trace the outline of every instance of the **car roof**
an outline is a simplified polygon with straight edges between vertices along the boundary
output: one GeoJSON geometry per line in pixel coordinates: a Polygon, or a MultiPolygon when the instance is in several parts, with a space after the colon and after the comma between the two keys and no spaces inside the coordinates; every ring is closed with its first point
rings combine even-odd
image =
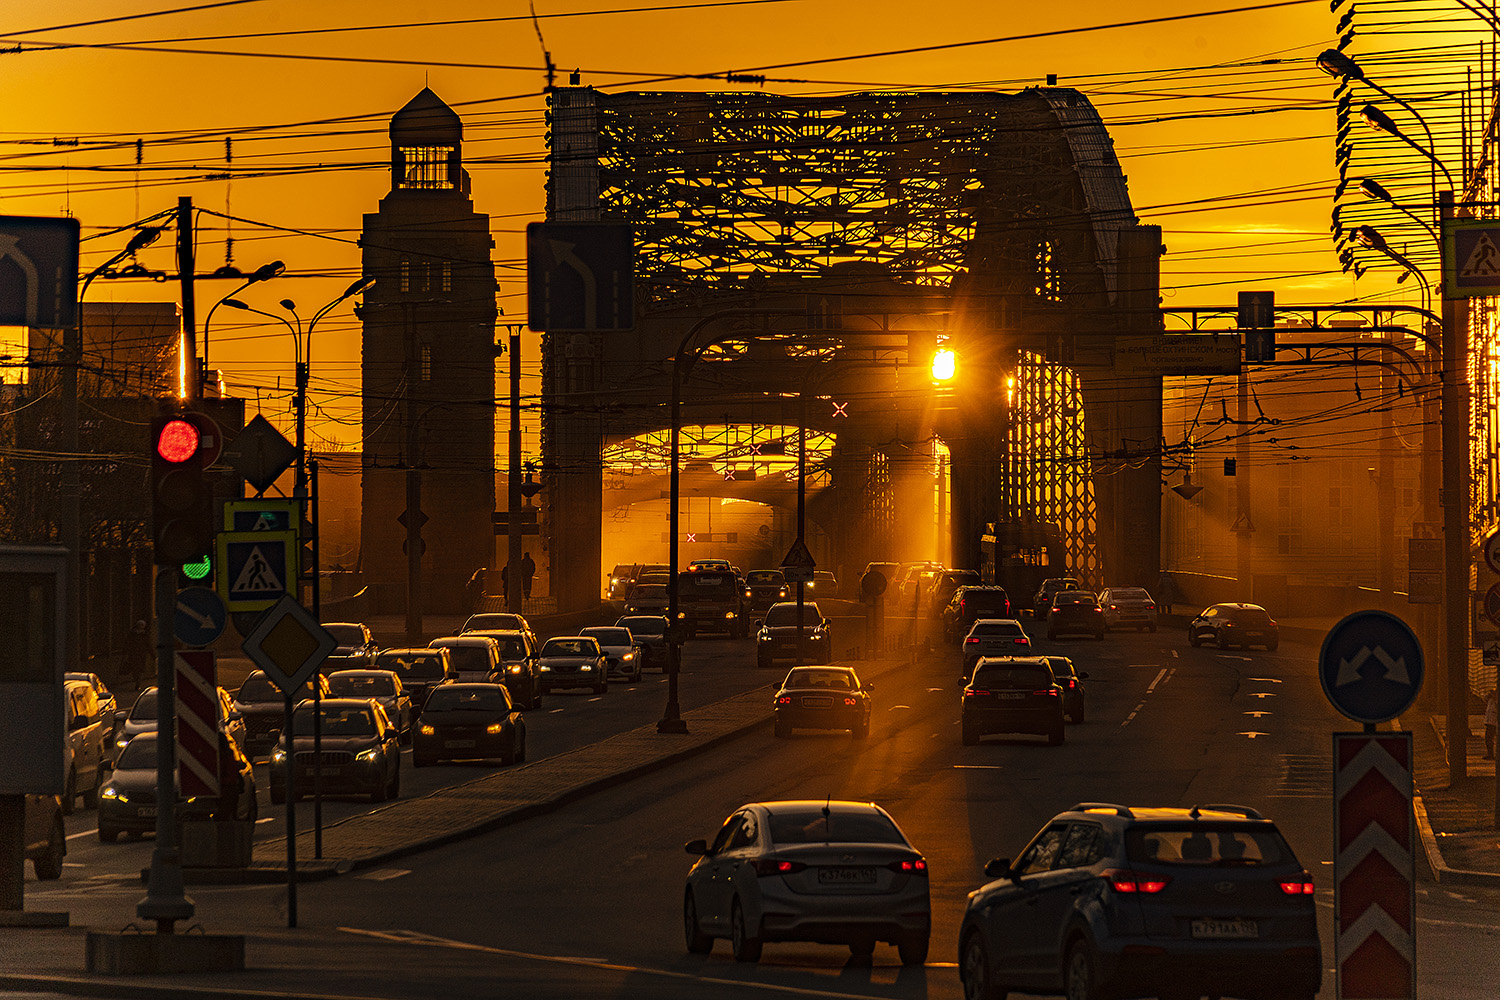
{"type": "Polygon", "coordinates": [[[973,625],[975,627],[982,625],[1012,625],[1018,628],[1022,627],[1019,620],[1011,618],[980,618],[974,620],[973,625]]]}
{"type": "Polygon", "coordinates": [[[1209,804],[1186,807],[1134,807],[1112,803],[1084,802],[1075,805],[1056,816],[1054,820],[1070,817],[1086,816],[1090,818],[1111,817],[1135,823],[1179,823],[1186,822],[1241,823],[1257,825],[1272,825],[1270,820],[1251,807],[1229,804],[1209,804]]]}
{"type": "Polygon", "coordinates": [[[987,664],[993,665],[1032,666],[1050,670],[1052,669],[1045,656],[1035,655],[1027,656],[988,656],[979,658],[976,664],[981,666],[987,664]]]}
{"type": "Polygon", "coordinates": [[[575,635],[560,635],[551,637],[544,642],[549,643],[556,641],[569,640],[581,640],[585,639],[597,642],[597,636],[577,634],[575,635]]]}
{"type": "Polygon", "coordinates": [[[1227,602],[1213,605],[1213,607],[1238,610],[1251,610],[1266,611],[1263,607],[1254,604],[1244,603],[1227,602]]]}
{"type": "MultiPolygon", "coordinates": [[[[798,606],[796,601],[780,601],[771,605],[771,608],[782,607],[794,607],[798,606]]],[[[805,608],[816,608],[816,602],[812,601],[804,601],[805,608]]]]}
{"type": "MultiPolygon", "coordinates": [[[[321,708],[326,709],[339,709],[368,708],[372,703],[377,704],[374,699],[368,698],[345,697],[321,698],[321,708]]],[[[299,708],[304,705],[311,707],[312,703],[311,699],[305,699],[297,704],[299,708]]]]}
{"type": "Polygon", "coordinates": [[[739,808],[759,808],[773,814],[779,811],[821,810],[826,807],[831,811],[837,810],[845,812],[860,812],[871,815],[887,815],[884,809],[872,802],[864,802],[848,800],[811,800],[783,800],[747,803],[739,808]]]}
{"type": "Polygon", "coordinates": [[[836,671],[852,675],[855,675],[855,670],[851,667],[832,664],[800,664],[789,669],[789,674],[796,671],[805,670],[836,671]]]}
{"type": "Polygon", "coordinates": [[[436,645],[440,643],[445,646],[460,645],[488,644],[496,642],[492,637],[476,633],[466,633],[459,635],[438,637],[432,640],[429,648],[441,648],[436,645]]]}
{"type": "Polygon", "coordinates": [[[382,649],[378,655],[379,657],[396,656],[436,655],[441,653],[444,647],[398,647],[382,649]]]}
{"type": "Polygon", "coordinates": [[[390,670],[373,668],[359,668],[334,671],[329,672],[326,676],[330,678],[337,676],[364,676],[397,677],[396,673],[390,670]]]}

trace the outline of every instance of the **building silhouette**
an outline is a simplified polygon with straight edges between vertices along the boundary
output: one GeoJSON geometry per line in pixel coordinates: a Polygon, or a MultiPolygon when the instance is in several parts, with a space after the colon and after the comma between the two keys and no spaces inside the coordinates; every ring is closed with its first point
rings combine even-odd
{"type": "Polygon", "coordinates": [[[476,568],[493,565],[494,457],[494,330],[496,299],[488,216],[473,211],[469,177],[462,165],[462,124],[457,114],[426,87],[391,119],[391,188],[374,214],[365,215],[362,240],[364,274],[377,278],[358,313],[362,321],[363,439],[361,566],[376,613],[393,613],[405,609],[408,579],[405,529],[399,521],[411,497],[419,496],[424,525],[420,601],[425,611],[463,608],[463,587],[476,568]]]}

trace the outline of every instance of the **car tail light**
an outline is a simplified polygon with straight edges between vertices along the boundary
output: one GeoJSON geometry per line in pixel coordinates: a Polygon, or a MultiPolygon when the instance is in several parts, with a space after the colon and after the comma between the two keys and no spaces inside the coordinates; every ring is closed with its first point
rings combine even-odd
{"type": "Polygon", "coordinates": [[[1118,610],[1118,605],[1112,603],[1109,607],[1110,610],[1118,610]]]}
{"type": "Polygon", "coordinates": [[[1283,881],[1279,883],[1283,893],[1289,895],[1305,895],[1312,896],[1315,892],[1315,885],[1310,876],[1304,872],[1300,879],[1295,881],[1283,881]]]}
{"type": "Polygon", "coordinates": [[[966,645],[969,644],[977,644],[981,641],[976,637],[971,637],[966,637],[964,641],[966,645]]]}
{"type": "Polygon", "coordinates": [[[1121,893],[1154,895],[1164,890],[1171,880],[1171,876],[1142,873],[1126,869],[1110,869],[1102,873],[1105,879],[1115,891],[1121,893]]]}
{"type": "Polygon", "coordinates": [[[991,696],[990,690],[969,688],[964,691],[964,698],[983,697],[991,696]]]}
{"type": "Polygon", "coordinates": [[[1048,696],[1055,697],[1059,694],[1056,687],[1046,689],[1033,691],[1032,694],[1036,696],[1048,696]]]}
{"type": "Polygon", "coordinates": [[[1150,603],[1149,603],[1144,606],[1144,610],[1148,611],[1152,611],[1156,610],[1155,605],[1150,603]]]}
{"type": "Polygon", "coordinates": [[[1019,636],[1012,641],[1016,644],[1029,644],[1029,639],[1024,636],[1019,636]]]}
{"type": "Polygon", "coordinates": [[[793,874],[804,870],[808,867],[805,863],[772,858],[763,858],[752,862],[757,875],[762,877],[769,876],[793,874]]]}
{"type": "Polygon", "coordinates": [[[925,877],[928,873],[927,863],[923,857],[912,858],[889,862],[886,866],[892,872],[913,874],[925,877]]]}
{"type": "Polygon", "coordinates": [[[854,706],[858,704],[857,698],[849,697],[844,697],[844,706],[854,706]]]}
{"type": "Polygon", "coordinates": [[[1077,682],[1075,678],[1068,678],[1068,682],[1067,685],[1069,689],[1075,689],[1077,685],[1077,682]]]}
{"type": "Polygon", "coordinates": [[[776,705],[792,705],[792,698],[788,695],[781,695],[776,698],[776,705]]]}

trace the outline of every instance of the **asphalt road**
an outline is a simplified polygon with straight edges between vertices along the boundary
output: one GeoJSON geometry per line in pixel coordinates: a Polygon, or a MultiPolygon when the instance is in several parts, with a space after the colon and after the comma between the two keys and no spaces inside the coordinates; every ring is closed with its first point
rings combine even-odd
{"type": "MultiPolygon", "coordinates": [[[[777,741],[767,727],[694,759],[584,799],[548,816],[353,876],[301,888],[301,930],[285,932],[286,949],[251,961],[333,971],[364,997],[687,998],[793,996],[957,998],[956,933],[966,893],[982,882],[981,867],[991,857],[1016,855],[1046,819],[1080,800],[1179,805],[1236,801],[1274,818],[1315,880],[1326,966],[1333,954],[1330,732],[1350,727],[1325,703],[1313,670],[1315,648],[1285,640],[1277,653],[1191,649],[1178,632],[1036,643],[1037,650],[1066,652],[1088,673],[1089,722],[1069,728],[1065,745],[1053,749],[1037,738],[992,739],[968,748],[959,743],[957,652],[950,646],[876,672],[876,716],[869,741],[856,743],[846,734],[803,734],[777,741]],[[889,946],[878,947],[873,963],[851,962],[845,948],[770,943],[759,966],[736,965],[721,941],[707,958],[686,954],[679,918],[687,839],[712,836],[726,814],[748,800],[824,796],[875,800],[887,808],[930,861],[934,924],[931,960],[925,969],[903,970],[889,946]]],[[[1492,998],[1500,981],[1500,891],[1446,889],[1424,880],[1418,894],[1420,997],[1492,998]]],[[[148,861],[149,845],[86,846],[78,840],[62,885],[28,885],[28,905],[66,905],[77,923],[124,924],[142,891],[100,872],[122,872],[148,861]]],[[[536,717],[533,746],[548,753],[656,718],[663,690],[653,677],[635,690],[612,688],[602,701],[557,696],[536,717]]],[[[752,643],[705,639],[691,645],[683,689],[704,700],[771,680],[753,667],[752,643]]],[[[284,891],[268,887],[194,888],[200,921],[212,929],[285,927],[284,891]]],[[[307,989],[321,988],[328,980],[309,970],[307,989]]],[[[89,825],[92,814],[80,813],[69,830],[89,825]]],[[[1331,972],[1321,995],[1333,997],[1331,972]]]]}

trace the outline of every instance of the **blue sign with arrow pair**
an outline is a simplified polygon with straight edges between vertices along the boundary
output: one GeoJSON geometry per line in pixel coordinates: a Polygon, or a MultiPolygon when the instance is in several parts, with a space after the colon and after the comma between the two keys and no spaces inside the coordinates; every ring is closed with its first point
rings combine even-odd
{"type": "Polygon", "coordinates": [[[1395,718],[1410,707],[1420,690],[1424,675],[1424,659],[1420,643],[1410,628],[1396,616],[1376,609],[1352,613],[1330,629],[1323,643],[1319,661],[1319,674],[1325,694],[1336,710],[1360,723],[1379,723],[1395,718]]]}

